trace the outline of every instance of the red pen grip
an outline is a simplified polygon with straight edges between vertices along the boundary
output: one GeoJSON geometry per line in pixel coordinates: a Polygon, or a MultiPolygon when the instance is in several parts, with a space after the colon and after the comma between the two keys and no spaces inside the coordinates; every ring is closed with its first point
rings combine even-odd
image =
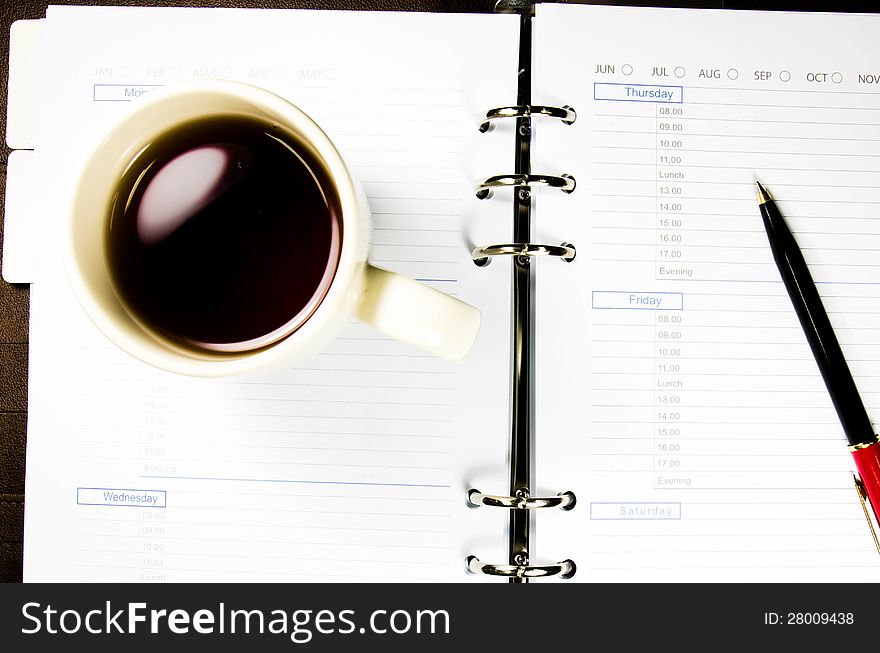
{"type": "Polygon", "coordinates": [[[869,501],[875,516],[880,522],[880,443],[874,443],[864,448],[852,451],[852,455],[869,501]]]}

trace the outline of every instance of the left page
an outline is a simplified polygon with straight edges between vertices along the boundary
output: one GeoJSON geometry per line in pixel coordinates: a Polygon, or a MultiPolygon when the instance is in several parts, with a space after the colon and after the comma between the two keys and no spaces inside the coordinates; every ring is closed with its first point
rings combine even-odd
{"type": "Polygon", "coordinates": [[[505,543],[504,516],[466,508],[466,487],[496,487],[506,479],[506,430],[509,399],[509,271],[501,264],[482,270],[470,262],[473,244],[509,239],[509,204],[478,201],[473,194],[474,180],[507,168],[510,132],[481,135],[476,128],[479,111],[509,103],[515,94],[518,27],[516,16],[260,10],[51,7],[47,17],[40,84],[42,120],[36,151],[40,174],[38,235],[31,308],[25,581],[179,581],[465,580],[464,557],[469,553],[501,557],[505,543]],[[159,85],[199,78],[227,78],[256,84],[285,97],[311,115],[337,145],[367,194],[374,221],[370,261],[446,291],[480,308],[483,321],[475,348],[462,363],[450,363],[389,339],[354,321],[320,353],[278,372],[238,379],[194,380],[152,369],[113,347],[88,320],[69,290],[59,255],[63,222],[80,162],[131,101],[159,85]],[[148,506],[123,505],[116,490],[135,491],[151,500],[148,506]]]}

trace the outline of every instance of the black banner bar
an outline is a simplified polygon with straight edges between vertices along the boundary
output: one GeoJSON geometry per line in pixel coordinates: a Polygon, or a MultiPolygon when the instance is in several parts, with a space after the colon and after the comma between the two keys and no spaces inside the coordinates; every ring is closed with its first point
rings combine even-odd
{"type": "Polygon", "coordinates": [[[88,584],[32,584],[0,586],[0,646],[7,651],[79,650],[93,652],[228,650],[263,651],[337,651],[360,650],[403,651],[449,651],[456,647],[507,647],[519,650],[582,650],[605,643],[625,651],[638,644],[657,650],[733,650],[732,646],[795,645],[823,646],[874,643],[877,638],[878,584],[597,584],[551,583],[517,586],[494,583],[441,584],[182,584],[160,585],[88,584]]]}

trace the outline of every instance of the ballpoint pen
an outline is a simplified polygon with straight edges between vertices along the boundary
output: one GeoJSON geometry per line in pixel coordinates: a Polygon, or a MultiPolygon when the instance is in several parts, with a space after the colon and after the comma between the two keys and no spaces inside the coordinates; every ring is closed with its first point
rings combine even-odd
{"type": "Polygon", "coordinates": [[[771,196],[757,181],[758,203],[774,259],[819,368],[845,434],[858,473],[853,475],[863,510],[870,526],[875,545],[880,553],[880,542],[869,512],[869,507],[880,522],[880,438],[875,432],[807,265],[793,235],[771,196]]]}

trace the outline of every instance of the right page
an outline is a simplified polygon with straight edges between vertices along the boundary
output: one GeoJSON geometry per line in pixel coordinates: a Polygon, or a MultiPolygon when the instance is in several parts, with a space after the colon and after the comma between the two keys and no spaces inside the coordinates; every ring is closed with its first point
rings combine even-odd
{"type": "Polygon", "coordinates": [[[853,484],[852,463],[841,426],[772,257],[755,196],[756,178],[772,193],[801,245],[872,420],[880,422],[880,40],[880,16],[610,7],[538,5],[534,33],[534,104],[572,105],[579,115],[572,125],[545,118],[535,128],[533,171],[577,178],[575,193],[546,190],[536,200],[539,242],[576,244],[575,261],[542,260],[537,266],[537,482],[541,492],[573,490],[579,499],[574,511],[538,515],[535,552],[543,559],[573,558],[583,581],[880,581],[880,561],[853,484]]]}

